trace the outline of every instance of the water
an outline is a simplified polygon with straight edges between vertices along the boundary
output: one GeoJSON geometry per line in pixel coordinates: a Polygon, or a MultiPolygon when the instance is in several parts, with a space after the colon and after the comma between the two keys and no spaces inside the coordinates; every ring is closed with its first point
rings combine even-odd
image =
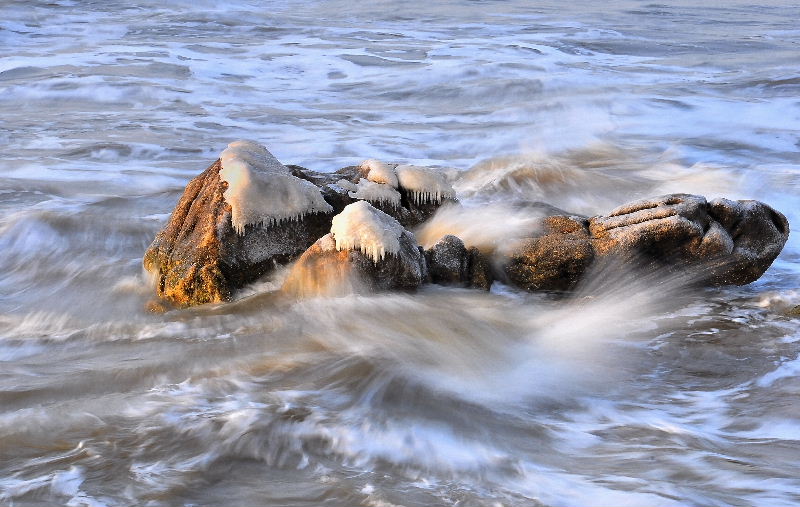
{"type": "MultiPolygon", "coordinates": [[[[262,141],[281,160],[326,172],[370,157],[470,171],[456,185],[469,209],[486,209],[487,229],[509,199],[521,196],[584,214],[601,214],[628,200],[675,191],[764,200],[800,224],[796,195],[800,192],[799,7],[786,2],[660,3],[609,0],[601,3],[451,1],[433,2],[224,2],[211,0],[118,2],[6,0],[0,8],[0,503],[11,505],[319,505],[420,506],[443,505],[788,505],[800,503],[800,331],[786,310],[800,303],[800,246],[795,234],[765,277],[747,287],[689,291],[673,280],[649,279],[613,266],[594,274],[574,298],[558,301],[496,285],[491,294],[429,286],[415,295],[388,294],[293,301],[274,294],[270,280],[258,283],[232,304],[154,315],[143,310],[151,295],[141,271],[142,254],[173,208],[186,182],[210,164],[231,139],[246,138],[262,141]]],[[[453,223],[480,240],[480,230],[451,215],[453,223]]]]}

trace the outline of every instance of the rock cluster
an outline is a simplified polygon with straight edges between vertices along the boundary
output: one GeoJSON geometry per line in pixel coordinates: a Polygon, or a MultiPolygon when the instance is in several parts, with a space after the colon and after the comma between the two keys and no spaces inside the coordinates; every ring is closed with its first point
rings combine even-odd
{"type": "MultiPolygon", "coordinates": [[[[170,303],[179,306],[229,301],[237,290],[271,272],[278,266],[294,261],[314,243],[329,232],[333,217],[343,211],[346,206],[360,200],[348,195],[348,190],[335,183],[342,180],[356,182],[369,176],[369,170],[356,166],[346,167],[334,173],[319,173],[296,166],[285,166],[286,173],[316,185],[332,212],[309,212],[295,219],[263,224],[247,224],[238,232],[233,226],[231,205],[224,196],[229,184],[220,177],[222,162],[218,160],[189,183],[166,225],[157,235],[143,257],[143,265],[153,278],[157,296],[170,303]]],[[[411,198],[411,191],[400,187],[401,201],[399,206],[375,205],[405,226],[410,227],[428,219],[443,202],[451,199],[419,201],[411,198]]],[[[250,143],[237,141],[232,146],[250,143]]]]}
{"type": "MultiPolygon", "coordinates": [[[[372,160],[331,173],[318,173],[301,167],[280,165],[264,148],[248,142],[231,143],[247,149],[240,161],[245,175],[259,167],[245,164],[252,157],[268,156],[273,173],[303,184],[303,190],[319,202],[293,219],[269,220],[232,227],[232,205],[224,197],[229,185],[220,175],[224,163],[218,160],[189,183],[164,229],[160,231],[144,256],[144,267],[152,274],[159,298],[178,306],[229,301],[239,289],[278,267],[296,261],[283,289],[302,295],[335,293],[342,290],[411,290],[425,283],[488,289],[495,278],[525,290],[565,291],[574,288],[591,265],[609,256],[644,262],[675,270],[695,269],[704,284],[746,284],[758,279],[777,257],[788,238],[789,224],[782,214],[760,201],[706,200],[703,196],[675,194],[625,204],[604,215],[589,218],[562,214],[544,217],[537,233],[497,253],[485,254],[449,234],[425,252],[408,229],[428,220],[444,202],[456,197],[442,175],[424,167],[391,165],[372,160]],[[361,226],[345,233],[341,225],[332,229],[335,218],[354,211],[375,218],[379,239],[367,249],[361,226]]],[[[269,174],[257,174],[263,188],[270,188],[269,174]]]]}
{"type": "Polygon", "coordinates": [[[609,214],[586,219],[566,216],[552,216],[545,219],[542,235],[523,241],[507,259],[505,273],[512,284],[531,290],[566,290],[574,287],[588,267],[597,259],[614,256],[627,260],[654,264],[675,270],[694,268],[703,283],[714,285],[730,284],[743,285],[756,280],[764,273],[780,252],[788,238],[789,224],[783,215],[767,205],[758,201],[718,199],[709,202],[704,197],[686,194],[673,194],[635,202],[614,209],[609,214]]]}

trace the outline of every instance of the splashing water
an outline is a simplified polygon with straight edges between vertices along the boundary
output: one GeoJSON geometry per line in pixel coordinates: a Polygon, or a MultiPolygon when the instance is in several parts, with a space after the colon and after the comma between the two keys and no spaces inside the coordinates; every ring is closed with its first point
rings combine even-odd
{"type": "MultiPolygon", "coordinates": [[[[256,139],[284,162],[329,172],[372,159],[459,169],[446,177],[461,207],[446,207],[416,234],[426,245],[451,232],[473,245],[495,251],[531,230],[532,217],[545,213],[604,214],[625,202],[677,191],[766,201],[798,224],[800,181],[796,6],[777,1],[703,3],[462,1],[415,3],[278,0],[264,7],[241,0],[97,2],[6,0],[0,22],[0,153],[0,505],[253,505],[330,506],[799,505],[800,337],[797,318],[800,242],[794,234],[764,278],[746,287],[691,289],[691,272],[678,280],[627,266],[600,266],[573,295],[527,294],[496,283],[488,293],[430,285],[413,295],[343,291],[298,300],[280,291],[286,271],[248,287],[237,301],[156,315],[144,310],[152,292],[141,272],[141,255],[168,218],[187,182],[209,165],[232,139],[256,139]]],[[[394,186],[392,165],[368,164],[368,181],[394,186]]],[[[242,151],[242,161],[259,166],[267,155],[254,147],[242,151]]],[[[266,207],[238,224],[274,215],[266,207]]]]}

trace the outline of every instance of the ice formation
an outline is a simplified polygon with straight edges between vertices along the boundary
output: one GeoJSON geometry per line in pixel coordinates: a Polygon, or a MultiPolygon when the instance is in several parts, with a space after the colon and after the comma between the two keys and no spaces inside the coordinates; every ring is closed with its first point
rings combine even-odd
{"type": "Polygon", "coordinates": [[[338,181],[337,185],[349,191],[348,195],[355,199],[365,200],[380,204],[388,204],[398,208],[401,204],[401,195],[396,189],[387,184],[377,183],[361,178],[357,185],[345,180],[338,181]]]}
{"type": "Polygon", "coordinates": [[[223,195],[225,200],[232,207],[232,224],[237,233],[244,234],[245,226],[253,224],[272,225],[287,220],[299,220],[307,214],[332,211],[332,207],[325,201],[319,189],[313,184],[292,175],[290,170],[282,164],[263,146],[255,142],[241,140],[230,143],[220,156],[222,167],[219,173],[221,180],[227,182],[228,186],[223,195]]]}
{"type": "Polygon", "coordinates": [[[405,229],[392,217],[375,208],[366,201],[358,201],[345,207],[343,211],[333,218],[331,230],[335,240],[337,250],[359,250],[376,262],[383,259],[388,254],[398,254],[400,247],[399,240],[405,229]]]}
{"type": "Polygon", "coordinates": [[[395,188],[398,186],[398,179],[394,169],[392,167],[385,163],[375,159],[369,159],[362,162],[361,167],[364,170],[368,171],[367,178],[370,181],[377,183],[381,183],[389,185],[395,188]]]}
{"type": "Polygon", "coordinates": [[[398,165],[395,170],[400,186],[409,192],[415,203],[420,204],[431,202],[439,202],[447,198],[455,198],[455,193],[451,185],[445,180],[444,175],[440,172],[430,168],[411,165],[398,165]]]}

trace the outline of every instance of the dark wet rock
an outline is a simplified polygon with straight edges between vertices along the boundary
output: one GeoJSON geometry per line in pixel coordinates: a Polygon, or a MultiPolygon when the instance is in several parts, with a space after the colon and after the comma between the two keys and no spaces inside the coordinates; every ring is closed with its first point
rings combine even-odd
{"type": "Polygon", "coordinates": [[[454,198],[444,198],[440,201],[418,202],[414,201],[409,192],[402,188],[398,189],[401,195],[401,206],[396,213],[398,221],[406,227],[411,228],[421,224],[433,216],[438,209],[443,205],[447,203],[457,203],[458,201],[454,198]]]}
{"type": "Polygon", "coordinates": [[[719,199],[709,202],[702,196],[683,194],[673,194],[635,202],[613,209],[608,215],[583,219],[579,217],[553,216],[544,219],[541,235],[522,241],[505,262],[505,273],[511,283],[529,290],[566,290],[574,287],[588,267],[597,259],[612,257],[664,267],[676,271],[692,268],[697,273],[698,281],[710,285],[730,284],[741,285],[757,280],[777,257],[788,238],[789,226],[785,216],[765,204],[757,201],[735,201],[719,199]]]}
{"type": "Polygon", "coordinates": [[[425,282],[428,277],[426,261],[413,235],[406,230],[400,237],[400,251],[395,254],[389,254],[377,261],[359,250],[336,250],[334,234],[327,234],[312,245],[294,264],[282,289],[289,293],[300,296],[334,295],[353,292],[383,290],[414,290],[425,282]]]}
{"type": "Polygon", "coordinates": [[[447,235],[442,238],[432,247],[425,252],[431,282],[442,285],[480,288],[488,290],[491,284],[492,278],[489,263],[476,247],[467,249],[461,239],[452,235],[447,235]]]}
{"type": "Polygon", "coordinates": [[[476,247],[471,247],[468,251],[468,283],[470,287],[477,288],[485,290],[489,290],[494,279],[489,261],[476,247]]]}
{"type": "Polygon", "coordinates": [[[452,235],[446,235],[438,241],[435,245],[425,252],[428,263],[430,276],[433,283],[445,285],[460,285],[465,282],[468,276],[468,265],[469,261],[468,252],[462,240],[452,235]]]}
{"type": "Polygon", "coordinates": [[[332,214],[313,213],[295,221],[286,221],[270,226],[246,226],[243,234],[237,234],[231,223],[231,208],[222,195],[227,185],[218,177],[221,164],[219,160],[189,183],[165,227],[158,234],[144,256],[143,265],[154,277],[158,296],[179,306],[228,301],[236,290],[270,272],[277,265],[293,260],[330,229],[332,214]]]}

